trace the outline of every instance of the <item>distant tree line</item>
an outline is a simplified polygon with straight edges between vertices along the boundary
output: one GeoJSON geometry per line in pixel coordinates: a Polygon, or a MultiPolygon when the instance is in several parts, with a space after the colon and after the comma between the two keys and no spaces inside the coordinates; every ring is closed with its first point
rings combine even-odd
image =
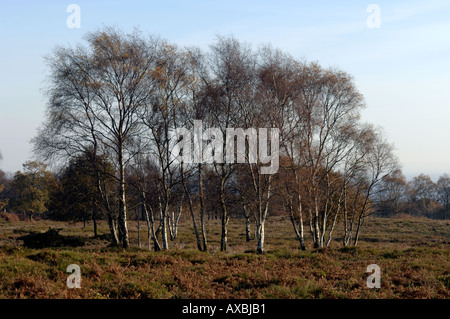
{"type": "Polygon", "coordinates": [[[213,217],[221,220],[221,250],[227,250],[229,220],[236,217],[244,223],[249,241],[251,225],[255,227],[257,253],[264,252],[265,224],[269,215],[288,215],[301,248],[306,249],[305,234],[309,233],[316,249],[329,245],[337,222],[344,226],[343,245],[357,245],[361,227],[366,217],[376,213],[384,216],[400,212],[406,195],[408,202],[416,201],[417,214],[426,207],[429,217],[437,216],[432,209],[438,200],[428,198],[422,176],[416,183],[418,191],[408,198],[400,185],[402,177],[393,148],[379,129],[360,121],[360,112],[364,105],[364,98],[357,90],[350,75],[338,69],[323,68],[319,64],[300,61],[268,45],[256,49],[231,37],[218,37],[207,52],[194,48],[182,48],[158,37],[142,35],[138,30],[128,35],[112,28],[105,28],[86,35],[87,46],[59,47],[46,59],[50,72],[47,94],[48,100],[46,118],[33,142],[36,155],[41,162],[28,162],[10,183],[8,210],[41,213],[46,210],[52,218],[74,220],[107,220],[112,244],[129,247],[127,219],[137,217],[146,223],[149,249],[168,250],[170,241],[176,238],[178,224],[182,215],[190,218],[198,250],[208,251],[206,220],[213,217]],[[202,120],[203,132],[198,139],[204,154],[196,154],[193,140],[186,143],[186,137],[174,134],[180,127],[193,131],[198,120],[202,120]],[[243,128],[245,148],[244,154],[235,149],[240,137],[233,138],[231,150],[225,136],[228,128],[243,128]],[[278,128],[279,136],[269,135],[255,143],[251,128],[278,128]],[[212,156],[213,162],[177,160],[187,155],[194,148],[194,156],[212,156]],[[279,165],[272,175],[266,173],[270,155],[279,165]],[[267,141],[269,146],[255,158],[252,145],[262,146],[267,141]],[[279,147],[279,158],[273,158],[274,147],[279,147]],[[42,162],[51,164],[52,176],[42,162]],[[43,207],[32,201],[42,199],[43,207]],[[235,156],[244,160],[229,162],[235,156]],[[403,195],[397,198],[396,187],[403,195]],[[21,175],[30,176],[27,183],[21,175]],[[26,205],[20,198],[30,200],[26,205]]]}
{"type": "Polygon", "coordinates": [[[450,215],[450,175],[444,174],[435,182],[427,175],[421,174],[408,181],[401,171],[397,170],[390,175],[383,178],[380,186],[381,190],[373,199],[377,206],[376,214],[379,216],[389,217],[398,214],[407,214],[436,219],[448,219],[450,215]]]}

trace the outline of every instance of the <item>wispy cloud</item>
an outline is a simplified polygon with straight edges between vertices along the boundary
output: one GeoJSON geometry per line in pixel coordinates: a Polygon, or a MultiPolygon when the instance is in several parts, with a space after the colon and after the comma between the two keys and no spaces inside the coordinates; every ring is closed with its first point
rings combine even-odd
{"type": "Polygon", "coordinates": [[[383,10],[383,23],[387,23],[387,24],[405,21],[410,21],[420,16],[429,15],[433,13],[438,13],[450,9],[450,2],[445,0],[437,0],[425,1],[424,0],[411,2],[410,1],[400,4],[394,4],[392,5],[388,4],[384,7],[389,7],[389,10],[383,10]]]}

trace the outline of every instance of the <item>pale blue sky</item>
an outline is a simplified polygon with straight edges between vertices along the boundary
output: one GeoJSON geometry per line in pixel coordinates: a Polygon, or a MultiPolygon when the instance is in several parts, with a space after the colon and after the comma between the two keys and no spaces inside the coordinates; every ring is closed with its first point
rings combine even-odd
{"type": "Polygon", "coordinates": [[[314,1],[229,1],[43,1],[15,1],[1,0],[0,5],[0,38],[2,42],[0,53],[0,151],[3,155],[0,168],[11,173],[20,170],[23,162],[32,158],[30,141],[43,119],[45,102],[41,90],[44,86],[45,68],[43,57],[57,45],[72,45],[81,41],[84,34],[105,25],[114,25],[128,32],[138,26],[142,31],[159,35],[180,45],[196,45],[206,49],[217,34],[233,36],[256,45],[270,43],[298,58],[317,61],[324,66],[336,66],[353,75],[357,86],[366,99],[367,107],[363,114],[363,120],[381,126],[394,144],[406,175],[410,178],[421,173],[429,174],[434,179],[444,173],[450,173],[450,102],[448,95],[450,88],[450,1],[314,1]],[[81,29],[71,29],[66,26],[67,6],[73,3],[81,7],[81,29]],[[381,28],[368,28],[366,21],[370,14],[366,10],[371,3],[380,6],[381,28]]]}

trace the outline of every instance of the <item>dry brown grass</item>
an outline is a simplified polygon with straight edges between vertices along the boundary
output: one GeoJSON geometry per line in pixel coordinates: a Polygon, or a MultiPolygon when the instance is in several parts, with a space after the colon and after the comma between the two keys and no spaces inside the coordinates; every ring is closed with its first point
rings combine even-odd
{"type": "MultiPolygon", "coordinates": [[[[307,251],[300,251],[289,221],[273,217],[267,224],[266,253],[262,255],[254,254],[256,242],[245,243],[244,225],[238,221],[230,221],[229,252],[219,252],[220,229],[218,221],[210,221],[208,226],[209,252],[196,252],[191,224],[187,221],[180,225],[179,236],[168,252],[153,252],[137,247],[137,224],[130,221],[129,229],[133,248],[126,251],[118,248],[107,248],[107,240],[93,239],[91,225],[83,229],[81,224],[44,222],[0,222],[0,286],[0,298],[211,298],[215,299],[232,298],[280,298],[284,299],[317,298],[394,298],[410,299],[450,297],[450,222],[399,218],[393,219],[370,218],[365,223],[359,246],[342,248],[340,241],[340,229],[336,229],[335,239],[328,249],[313,250],[309,241],[307,251]],[[86,237],[86,246],[73,248],[61,247],[38,249],[22,247],[16,239],[28,231],[46,230],[50,227],[64,228],[60,234],[86,237]],[[81,289],[68,289],[66,285],[66,267],[70,264],[79,264],[82,275],[81,289]],[[369,289],[366,285],[366,267],[374,262],[381,267],[381,289],[369,289]]],[[[106,225],[102,225],[101,231],[107,233],[106,225]]],[[[146,238],[146,234],[142,231],[141,238],[146,238]]]]}

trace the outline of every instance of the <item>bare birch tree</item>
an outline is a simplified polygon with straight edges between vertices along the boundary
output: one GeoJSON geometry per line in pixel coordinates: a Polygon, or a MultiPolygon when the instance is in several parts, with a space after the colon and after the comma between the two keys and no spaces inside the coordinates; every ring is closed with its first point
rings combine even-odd
{"type": "Polygon", "coordinates": [[[79,46],[75,49],[69,48],[58,48],[48,60],[51,73],[50,79],[49,102],[47,113],[47,122],[41,130],[41,135],[47,138],[37,138],[37,151],[43,146],[54,151],[63,152],[70,156],[89,147],[94,147],[94,153],[101,151],[109,156],[116,167],[119,204],[118,221],[119,239],[123,247],[128,248],[129,244],[127,225],[127,210],[125,184],[125,168],[131,155],[126,146],[137,136],[142,133],[138,115],[140,110],[152,96],[152,77],[148,75],[153,71],[155,39],[145,39],[136,31],[130,34],[124,34],[112,28],[106,28],[87,35],[88,48],[79,46]],[[48,137],[56,132],[56,139],[48,137]]]}
{"type": "Polygon", "coordinates": [[[209,147],[210,153],[214,158],[213,163],[214,171],[219,182],[219,199],[222,217],[221,251],[226,251],[228,239],[227,235],[228,229],[229,216],[227,200],[227,183],[234,173],[236,166],[231,163],[226,163],[225,152],[227,146],[226,133],[229,128],[239,127],[239,122],[238,117],[240,113],[238,101],[240,95],[243,91],[251,77],[251,73],[249,69],[249,64],[252,60],[251,56],[251,50],[244,44],[231,37],[227,38],[222,37],[218,37],[217,42],[210,47],[212,52],[209,58],[208,68],[210,71],[211,76],[205,79],[205,96],[203,102],[208,114],[209,124],[218,130],[205,133],[209,147]]]}
{"type": "MultiPolygon", "coordinates": [[[[153,98],[141,115],[148,139],[151,140],[149,150],[153,159],[159,168],[159,178],[158,178],[161,222],[162,247],[165,251],[169,249],[167,237],[169,214],[175,198],[175,190],[182,188],[181,180],[180,165],[182,154],[177,154],[179,139],[189,140],[190,136],[177,133],[178,128],[185,129],[182,117],[187,98],[188,86],[190,79],[186,67],[189,62],[189,53],[174,45],[164,42],[158,51],[158,58],[156,67],[151,72],[156,84],[153,98]]],[[[186,152],[189,157],[189,152],[181,148],[178,152],[186,152]]]]}

